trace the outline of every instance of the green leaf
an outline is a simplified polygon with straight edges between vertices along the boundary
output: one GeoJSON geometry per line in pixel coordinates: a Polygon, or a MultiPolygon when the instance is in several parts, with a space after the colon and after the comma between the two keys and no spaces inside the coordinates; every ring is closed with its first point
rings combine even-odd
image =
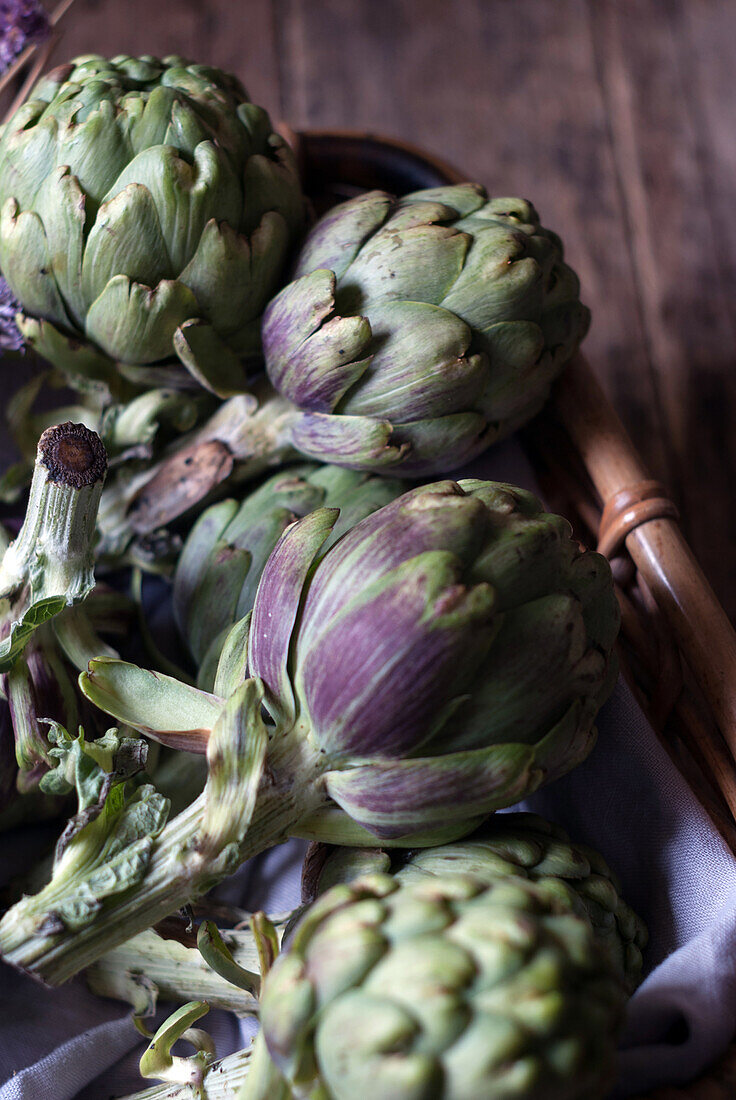
{"type": "Polygon", "coordinates": [[[153,287],[163,279],[172,279],[175,274],[161,231],[154,203],[148,190],[140,184],[131,184],[109,201],[102,204],[86,241],[81,277],[86,302],[91,303],[101,294],[110,280],[117,275],[127,276],[131,281],[153,287]]]}
{"type": "Polygon", "coordinates": [[[220,651],[213,688],[215,694],[227,697],[246,679],[247,671],[248,647],[248,640],[252,613],[250,611],[246,616],[234,624],[225,637],[220,651]]]}
{"type": "MultiPolygon", "coordinates": [[[[297,823],[290,831],[290,835],[315,842],[352,848],[373,847],[377,844],[376,835],[356,822],[339,806],[332,804],[319,809],[297,823]]],[[[483,822],[486,814],[476,817],[390,838],[381,837],[381,847],[420,848],[433,847],[459,839],[471,832],[483,822]]]]}
{"type": "Polygon", "coordinates": [[[51,596],[37,601],[23,614],[21,618],[11,623],[9,633],[0,640],[0,673],[8,671],[13,665],[22,652],[35,630],[59,614],[67,605],[66,596],[51,596]]]}
{"type": "Polygon", "coordinates": [[[20,212],[15,199],[7,199],[0,216],[0,266],[4,276],[13,293],[28,313],[51,320],[62,325],[68,325],[69,321],[52,269],[51,257],[43,225],[38,215],[32,212],[20,212]]]}
{"type": "Polygon", "coordinates": [[[90,345],[69,337],[49,321],[23,315],[18,318],[18,326],[27,343],[43,358],[52,363],[63,375],[67,384],[81,393],[88,394],[105,403],[111,400],[124,400],[135,390],[117,373],[114,361],[90,345]]]}
{"type": "Polygon", "coordinates": [[[170,357],[173,351],[173,337],[176,330],[186,320],[199,314],[198,306],[192,293],[179,282],[163,280],[154,288],[134,282],[124,275],[116,275],[107,284],[102,292],[90,305],[86,320],[86,336],[113,358],[134,364],[146,364],[170,357]]]}

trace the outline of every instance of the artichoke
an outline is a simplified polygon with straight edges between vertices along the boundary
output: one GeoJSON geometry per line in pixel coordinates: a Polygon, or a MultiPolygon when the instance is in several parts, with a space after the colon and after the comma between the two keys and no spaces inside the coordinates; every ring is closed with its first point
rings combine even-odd
{"type": "Polygon", "coordinates": [[[250,102],[234,76],[172,56],[167,58],[87,55],[46,74],[4,128],[0,148],[0,269],[23,311],[17,322],[28,343],[59,368],[72,385],[126,401],[140,386],[204,387],[224,397],[245,389],[241,356],[258,351],[260,315],[276,285],[288,251],[303,222],[303,202],[292,153],[272,128],[266,111],[250,102]]]}
{"type": "Polygon", "coordinates": [[[237,622],[224,642],[211,694],[108,657],[92,661],[79,682],[89,699],[123,722],[174,747],[207,753],[209,772],[205,793],[166,827],[156,841],[145,878],[116,904],[102,905],[74,935],[39,936],[50,905],[76,884],[57,882],[11,909],[0,925],[0,951],[50,981],[60,981],[134,933],[149,926],[232,871],[243,860],[293,834],[333,800],[361,828],[385,839],[441,829],[445,840],[471,830],[481,815],[515,802],[584,759],[594,743],[593,721],[614,680],[612,648],[619,623],[610,570],[602,556],[580,551],[565,520],[545,513],[532,493],[487,481],[439,482],[412,490],[365,518],[323,552],[337,518],[337,510],[319,509],[290,527],[280,539],[263,572],[253,608],[246,661],[242,624],[237,622]]]}
{"type": "Polygon", "coordinates": [[[311,845],[304,864],[303,897],[306,904],[336,884],[348,883],[367,873],[391,874],[398,882],[422,881],[431,876],[462,873],[488,880],[510,875],[526,878],[556,903],[589,920],[597,939],[630,992],[641,981],[642,950],[648,940],[645,926],[621,896],[619,882],[601,855],[592,848],[571,840],[562,828],[535,815],[526,813],[505,813],[492,816],[470,837],[437,847],[417,850],[331,847],[321,844],[311,845]]]}
{"type": "Polygon", "coordinates": [[[274,386],[301,411],[291,429],[293,444],[305,454],[350,466],[402,469],[416,476],[453,470],[535,415],[546,399],[551,385],[584,336],[590,316],[580,302],[577,276],[562,260],[562,246],[558,236],[541,226],[535,208],[520,199],[489,199],[482,187],[466,184],[416,192],[397,199],[381,191],[368,192],[333,209],[312,229],[300,253],[293,281],[276,296],[264,314],[263,339],[268,374],[274,386]]]}
{"type": "Polygon", "coordinates": [[[202,498],[236,470],[242,478],[297,453],[348,468],[414,476],[452,471],[531,418],[543,406],[551,385],[586,333],[590,313],[579,301],[577,275],[563,262],[560,238],[542,226],[531,204],[517,199],[488,199],[481,186],[466,184],[416,192],[399,199],[374,191],[336,206],[317,223],[308,236],[296,263],[296,279],[276,295],[264,313],[262,337],[268,376],[275,390],[261,384],[251,395],[232,397],[168,456],[118,494],[111,525],[128,526],[129,533],[148,534],[194,504],[191,493],[180,503],[175,488],[183,459],[207,465],[212,448],[222,448],[228,457],[201,485],[202,498]]]}
{"type": "Polygon", "coordinates": [[[268,558],[284,531],[294,521],[324,506],[341,509],[328,543],[334,542],[351,526],[397,497],[405,487],[399,479],[386,480],[332,466],[302,465],[282,470],[239,501],[229,499],[211,506],[199,517],[186,540],[175,570],[173,589],[173,608],[179,630],[199,669],[198,684],[210,689],[225,636],[232,626],[251,611],[260,578],[268,558]]]}
{"type": "Polygon", "coordinates": [[[377,873],[329,890],[306,914],[265,980],[261,1002],[262,1041],[240,1100],[263,1100],[280,1094],[264,1066],[264,1047],[297,1096],[325,1100],[351,1100],[364,1095],[396,1100],[586,1100],[604,1095],[611,1082],[616,1035],[627,995],[596,942],[589,925],[535,883],[513,876],[490,878],[445,873],[405,882],[377,873]]]}

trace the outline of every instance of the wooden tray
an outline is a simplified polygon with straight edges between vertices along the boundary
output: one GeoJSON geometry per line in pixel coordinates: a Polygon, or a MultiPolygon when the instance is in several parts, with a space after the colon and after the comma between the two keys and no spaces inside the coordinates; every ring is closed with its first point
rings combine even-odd
{"type": "MultiPolygon", "coordinates": [[[[611,562],[622,612],[622,627],[619,647],[622,669],[651,725],[732,851],[736,852],[736,634],[680,531],[676,509],[663,486],[652,479],[583,355],[578,355],[558,380],[547,408],[521,434],[521,440],[550,506],[570,519],[581,541],[602,551],[611,562]]],[[[406,143],[355,132],[294,132],[281,128],[298,155],[305,188],[319,211],[364,189],[377,188],[399,193],[464,181],[465,177],[451,166],[406,143]]],[[[736,1093],[736,1043],[713,1071],[685,1089],[662,1089],[647,1100],[732,1100],[736,1093]]]]}

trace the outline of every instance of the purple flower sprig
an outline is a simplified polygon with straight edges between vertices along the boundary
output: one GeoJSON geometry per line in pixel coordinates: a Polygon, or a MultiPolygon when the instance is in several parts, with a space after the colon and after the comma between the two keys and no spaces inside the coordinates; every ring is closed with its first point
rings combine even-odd
{"type": "Polygon", "coordinates": [[[13,295],[5,279],[0,274],[0,355],[5,352],[22,350],[24,346],[24,340],[15,320],[17,314],[21,307],[13,295]]]}
{"type": "Polygon", "coordinates": [[[0,0],[0,74],[6,72],[15,60],[27,46],[42,42],[49,36],[51,29],[48,15],[38,0],[0,0]]]}

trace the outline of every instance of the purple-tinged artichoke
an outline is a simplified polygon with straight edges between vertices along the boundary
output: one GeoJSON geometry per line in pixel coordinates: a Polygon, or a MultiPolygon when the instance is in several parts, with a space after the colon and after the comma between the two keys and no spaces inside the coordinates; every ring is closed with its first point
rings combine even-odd
{"type": "MultiPolygon", "coordinates": [[[[93,660],[79,684],[93,703],[136,729],[173,746],[208,753],[209,775],[204,794],[160,833],[145,881],[118,903],[98,913],[87,928],[46,941],[36,933],[45,920],[47,897],[26,898],[0,923],[0,951],[52,982],[63,980],[121,940],[151,925],[234,869],[244,859],[284,839],[333,801],[359,826],[384,839],[425,831],[467,833],[483,814],[515,802],[584,759],[594,743],[593,721],[612,685],[618,616],[609,567],[600,555],[580,551],[565,520],[545,513],[531,493],[486,481],[442,482],[413,490],[369,516],[324,551],[338,515],[335,510],[319,509],[287,529],[264,568],[253,609],[246,664],[242,626],[236,623],[224,643],[211,694],[115,660],[93,660]]],[[[63,885],[51,883],[49,897],[58,897],[63,885]]]]}
{"type": "Polygon", "coordinates": [[[533,206],[519,199],[489,198],[479,185],[465,184],[416,192],[398,199],[377,190],[350,200],[327,213],[311,231],[299,254],[294,280],[275,297],[264,314],[263,339],[268,375],[275,388],[302,412],[291,428],[292,443],[305,454],[341,464],[379,469],[396,468],[417,476],[455,469],[534,416],[546,400],[549,388],[586,333],[590,313],[580,302],[577,276],[563,261],[560,238],[542,227],[533,206]]]}

